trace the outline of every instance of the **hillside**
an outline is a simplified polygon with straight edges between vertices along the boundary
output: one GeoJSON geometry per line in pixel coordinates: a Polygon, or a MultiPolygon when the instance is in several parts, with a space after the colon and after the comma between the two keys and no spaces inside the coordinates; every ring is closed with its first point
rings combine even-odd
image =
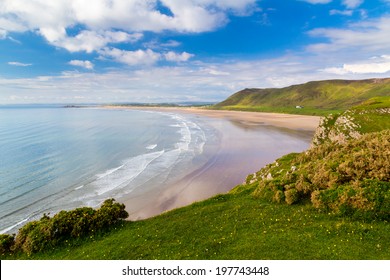
{"type": "Polygon", "coordinates": [[[283,88],[253,89],[245,89],[234,94],[224,101],[213,106],[214,109],[239,110],[289,113],[301,114],[322,115],[324,116],[330,113],[338,113],[357,105],[364,101],[374,97],[383,96],[390,96],[390,78],[384,79],[352,80],[337,80],[315,81],[283,88]]]}

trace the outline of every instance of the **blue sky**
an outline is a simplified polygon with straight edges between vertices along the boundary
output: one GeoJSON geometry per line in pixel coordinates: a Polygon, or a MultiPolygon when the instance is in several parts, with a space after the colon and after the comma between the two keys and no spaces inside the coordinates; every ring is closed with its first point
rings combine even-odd
{"type": "Polygon", "coordinates": [[[246,88],[282,87],[314,80],[335,79],[359,79],[390,76],[390,0],[152,0],[0,0],[0,104],[29,103],[75,103],[220,101],[237,91],[246,88]]]}

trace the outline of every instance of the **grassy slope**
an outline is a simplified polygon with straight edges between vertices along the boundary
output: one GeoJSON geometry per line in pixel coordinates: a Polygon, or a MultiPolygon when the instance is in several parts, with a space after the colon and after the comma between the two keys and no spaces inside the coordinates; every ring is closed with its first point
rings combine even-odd
{"type": "Polygon", "coordinates": [[[362,133],[366,133],[380,131],[386,129],[390,129],[390,92],[389,96],[375,97],[367,100],[352,109],[354,119],[357,124],[359,124],[359,131],[362,133]]]}
{"type": "MultiPolygon", "coordinates": [[[[122,228],[115,230],[103,237],[95,237],[73,246],[63,247],[51,252],[41,253],[31,256],[36,259],[389,259],[390,235],[390,224],[386,222],[371,222],[353,221],[318,212],[309,205],[279,205],[256,199],[249,195],[255,188],[249,187],[243,191],[219,196],[143,221],[125,223],[122,228]]],[[[18,258],[28,258],[25,254],[18,258]]]]}
{"type": "Polygon", "coordinates": [[[371,79],[369,80],[348,81],[346,80],[334,80],[310,82],[303,84],[290,86],[285,88],[255,89],[245,89],[234,94],[224,101],[212,107],[218,109],[239,110],[273,112],[319,115],[326,115],[330,113],[335,113],[343,111],[364,101],[373,97],[380,96],[390,96],[390,79],[371,79]],[[302,109],[295,109],[297,105],[305,107],[302,109]]]}

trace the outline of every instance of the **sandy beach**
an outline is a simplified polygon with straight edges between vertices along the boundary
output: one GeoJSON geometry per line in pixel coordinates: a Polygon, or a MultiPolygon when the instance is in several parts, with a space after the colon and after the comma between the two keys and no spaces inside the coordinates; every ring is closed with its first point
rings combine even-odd
{"type": "Polygon", "coordinates": [[[124,109],[122,108],[149,111],[172,112],[190,114],[215,118],[219,118],[248,125],[268,125],[290,129],[301,130],[314,131],[317,127],[319,123],[320,117],[313,116],[286,114],[275,113],[253,112],[218,110],[212,110],[194,107],[148,107],[126,106],[105,106],[106,108],[117,109],[124,109]]]}
{"type": "Polygon", "coordinates": [[[255,172],[282,155],[292,152],[300,152],[309,147],[310,141],[321,118],[312,116],[292,115],[268,113],[226,111],[220,111],[195,108],[135,107],[109,107],[109,108],[167,112],[182,114],[189,114],[193,117],[199,118],[216,129],[220,136],[219,145],[205,152],[212,153],[210,159],[202,166],[183,175],[179,180],[168,186],[162,186],[121,199],[130,215],[129,220],[138,220],[154,216],[166,211],[208,198],[214,195],[227,192],[237,185],[243,182],[248,174],[255,172]],[[281,135],[288,135],[289,141],[285,140],[281,135]],[[263,141],[263,137],[267,137],[268,141],[263,141]],[[265,134],[263,128],[267,129],[265,134]]]}

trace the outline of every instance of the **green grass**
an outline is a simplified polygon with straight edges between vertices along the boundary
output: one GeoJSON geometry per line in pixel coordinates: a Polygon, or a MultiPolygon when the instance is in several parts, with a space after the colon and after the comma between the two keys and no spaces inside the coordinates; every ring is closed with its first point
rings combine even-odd
{"type": "Polygon", "coordinates": [[[330,113],[338,113],[357,105],[373,97],[382,96],[390,96],[390,79],[371,79],[369,80],[360,80],[356,81],[340,80],[317,81],[281,88],[255,89],[245,89],[234,94],[224,101],[213,106],[214,109],[221,109],[251,111],[273,112],[310,115],[319,115],[324,116],[330,113]],[[303,109],[296,109],[295,106],[303,106],[303,109]]]}
{"type": "Polygon", "coordinates": [[[369,133],[383,130],[390,129],[390,111],[386,112],[382,110],[385,109],[390,110],[390,96],[384,96],[380,97],[374,97],[351,109],[353,113],[353,117],[356,123],[360,125],[359,131],[362,133],[369,133]]]}
{"type": "Polygon", "coordinates": [[[127,222],[103,236],[90,238],[55,250],[35,254],[30,257],[20,254],[14,257],[32,259],[390,259],[390,234],[390,224],[386,222],[374,222],[355,221],[316,211],[309,204],[292,206],[275,204],[254,198],[250,194],[256,186],[248,186],[243,191],[219,196],[143,221],[127,222]]]}

